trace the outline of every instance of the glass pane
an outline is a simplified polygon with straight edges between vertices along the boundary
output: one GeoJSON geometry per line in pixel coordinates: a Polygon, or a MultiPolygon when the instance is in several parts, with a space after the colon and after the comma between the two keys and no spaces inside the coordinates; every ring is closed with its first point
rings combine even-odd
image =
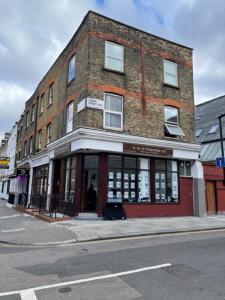
{"type": "Polygon", "coordinates": [[[118,169],[122,168],[122,157],[120,156],[115,156],[109,155],[108,158],[108,162],[109,168],[118,168],[118,169]]]}
{"type": "Polygon", "coordinates": [[[165,125],[166,129],[169,134],[176,136],[184,136],[184,134],[180,127],[178,125],[166,124],[165,125]]]}
{"type": "Polygon", "coordinates": [[[172,160],[167,160],[167,171],[173,171],[177,172],[177,162],[172,160]]]}
{"type": "Polygon", "coordinates": [[[170,202],[178,202],[178,178],[177,173],[169,172],[167,174],[167,201],[170,202]]]}
{"type": "Polygon", "coordinates": [[[177,123],[178,125],[178,110],[176,108],[170,107],[166,107],[164,108],[165,116],[165,121],[168,122],[177,123]]]}
{"type": "Polygon", "coordinates": [[[68,82],[69,82],[73,79],[75,78],[75,56],[73,56],[69,62],[68,77],[68,82]]]}
{"type": "Polygon", "coordinates": [[[187,161],[186,162],[186,176],[191,176],[191,162],[187,161]]]}
{"type": "Polygon", "coordinates": [[[72,163],[71,167],[74,168],[76,167],[76,157],[72,157],[72,163]]]}
{"type": "Polygon", "coordinates": [[[166,172],[164,171],[156,171],[155,174],[155,202],[166,202],[166,172]]]}
{"type": "Polygon", "coordinates": [[[123,61],[118,59],[115,59],[110,57],[106,57],[106,60],[105,67],[111,69],[116,70],[122,72],[123,72],[123,61]]]}
{"type": "Polygon", "coordinates": [[[105,45],[106,49],[106,56],[107,56],[118,59],[123,60],[123,46],[115,44],[108,42],[107,41],[105,45]]]}
{"type": "Polygon", "coordinates": [[[66,169],[70,169],[71,165],[71,158],[69,158],[71,157],[67,158],[66,165],[66,169]]]}
{"type": "MultiPolygon", "coordinates": [[[[109,168],[108,177],[108,193],[107,202],[114,203],[112,202],[121,203],[122,201],[122,169],[117,169],[109,168]]],[[[111,162],[113,161],[112,159],[111,162]]]]}
{"type": "Polygon", "coordinates": [[[124,157],[124,168],[131,169],[136,169],[136,158],[132,157],[124,157]]]}
{"type": "Polygon", "coordinates": [[[122,112],[122,97],[118,96],[110,95],[109,94],[105,94],[105,109],[108,110],[116,112],[122,112]]]}
{"type": "Polygon", "coordinates": [[[98,168],[98,156],[94,156],[94,155],[92,156],[85,156],[84,159],[84,168],[98,168]]]}
{"type": "Polygon", "coordinates": [[[135,170],[129,169],[125,169],[124,172],[123,176],[124,182],[124,187],[123,185],[124,191],[124,201],[129,202],[134,202],[138,201],[136,199],[136,168],[135,170]]]}
{"type": "Polygon", "coordinates": [[[180,176],[184,176],[185,174],[185,165],[184,161],[180,161],[179,164],[179,172],[180,176]]]}
{"type": "Polygon", "coordinates": [[[142,158],[138,158],[138,169],[142,169],[149,170],[150,168],[150,159],[142,158]]]}
{"type": "Polygon", "coordinates": [[[150,175],[149,171],[145,171],[141,170],[138,174],[138,202],[151,202],[150,195],[150,175]]]}
{"type": "Polygon", "coordinates": [[[177,77],[170,74],[167,74],[167,72],[164,76],[164,82],[171,85],[176,86],[178,86],[177,77]]]}
{"type": "Polygon", "coordinates": [[[120,114],[108,113],[106,111],[105,116],[105,125],[106,127],[117,128],[122,128],[121,120],[121,116],[120,114]]]}
{"type": "Polygon", "coordinates": [[[165,60],[164,61],[164,73],[167,73],[173,75],[173,76],[177,77],[177,64],[171,61],[165,60]]]}
{"type": "Polygon", "coordinates": [[[166,161],[164,160],[155,160],[155,169],[160,170],[165,170],[166,168],[166,161]]]}

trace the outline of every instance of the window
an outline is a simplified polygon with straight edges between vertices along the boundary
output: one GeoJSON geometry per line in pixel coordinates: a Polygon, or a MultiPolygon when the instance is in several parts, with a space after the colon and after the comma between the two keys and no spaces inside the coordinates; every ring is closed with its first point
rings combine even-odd
{"type": "Polygon", "coordinates": [[[159,203],[172,202],[178,202],[178,178],[177,165],[177,161],[169,160],[155,160],[155,202],[159,203]]]}
{"type": "Polygon", "coordinates": [[[199,137],[201,134],[203,130],[203,129],[200,128],[196,130],[195,135],[197,137],[199,137]]]}
{"type": "Polygon", "coordinates": [[[208,134],[214,134],[217,130],[219,126],[220,125],[213,125],[209,130],[208,134]]]}
{"type": "Polygon", "coordinates": [[[27,155],[27,141],[25,141],[24,144],[24,157],[28,156],[27,155]]]}
{"type": "Polygon", "coordinates": [[[19,141],[20,137],[20,130],[18,128],[17,135],[17,143],[19,141]]]}
{"type": "Polygon", "coordinates": [[[104,127],[113,129],[122,130],[123,126],[123,97],[111,94],[105,94],[104,99],[105,97],[104,110],[104,127]]]}
{"type": "Polygon", "coordinates": [[[26,116],[26,127],[30,126],[29,125],[29,111],[27,111],[26,116]]]}
{"type": "Polygon", "coordinates": [[[191,176],[191,162],[189,161],[179,161],[179,172],[180,176],[191,176]]]}
{"type": "Polygon", "coordinates": [[[163,59],[164,69],[164,83],[167,84],[177,87],[178,87],[178,77],[177,64],[171,61],[163,59]]]}
{"type": "Polygon", "coordinates": [[[179,125],[179,121],[178,110],[177,108],[173,107],[166,106],[164,109],[165,121],[165,135],[169,137],[174,137],[176,138],[180,136],[184,136],[184,134],[182,130],[179,125]]]}
{"type": "Polygon", "coordinates": [[[40,104],[40,109],[39,114],[43,113],[44,109],[44,93],[41,97],[40,104]]]}
{"type": "Polygon", "coordinates": [[[21,126],[20,129],[20,141],[22,138],[23,130],[23,126],[21,126]]]}
{"type": "Polygon", "coordinates": [[[31,117],[31,122],[33,122],[35,118],[35,105],[32,106],[31,117]]]}
{"type": "Polygon", "coordinates": [[[75,61],[75,55],[70,59],[68,69],[68,83],[70,83],[74,78],[75,80],[76,69],[75,71],[75,67],[76,61],[75,63],[76,59],[75,61]]]}
{"type": "Polygon", "coordinates": [[[73,129],[73,102],[71,102],[67,107],[67,113],[66,111],[67,116],[66,131],[66,133],[71,132],[73,129]]]}
{"type": "Polygon", "coordinates": [[[38,149],[36,150],[41,151],[42,147],[42,131],[41,129],[38,133],[38,149]]]}
{"type": "Polygon", "coordinates": [[[66,168],[65,187],[65,201],[67,201],[74,202],[75,192],[75,186],[76,168],[76,157],[70,157],[66,159],[66,168]]]}
{"type": "Polygon", "coordinates": [[[53,102],[53,85],[52,83],[49,87],[48,102],[48,106],[52,104],[53,102]]]}
{"type": "Polygon", "coordinates": [[[33,137],[30,138],[29,150],[29,154],[32,154],[33,152],[33,137]]]}
{"type": "Polygon", "coordinates": [[[47,144],[51,142],[51,124],[52,123],[48,124],[47,129],[47,144]]]}
{"type": "Polygon", "coordinates": [[[107,41],[105,43],[105,68],[106,68],[122,72],[124,71],[124,47],[120,45],[107,41]]]}

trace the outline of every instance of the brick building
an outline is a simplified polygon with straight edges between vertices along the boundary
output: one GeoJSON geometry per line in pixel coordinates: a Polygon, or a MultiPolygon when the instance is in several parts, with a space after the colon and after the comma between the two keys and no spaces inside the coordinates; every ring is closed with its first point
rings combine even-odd
{"type": "Polygon", "coordinates": [[[200,214],[204,213],[203,184],[202,167],[198,160],[199,145],[195,143],[194,126],[193,74],[192,63],[192,49],[145,32],[93,12],[89,11],[69,43],[39,84],[34,94],[26,104],[25,111],[19,122],[20,126],[26,124],[26,115],[34,109],[36,118],[30,128],[22,134],[17,146],[17,157],[20,157],[20,168],[29,169],[28,200],[31,206],[40,205],[48,210],[57,207],[69,214],[77,215],[81,212],[91,211],[101,215],[107,202],[122,202],[128,217],[147,216],[172,216],[200,214]],[[32,148],[27,143],[32,139],[32,148]]]}
{"type": "MultiPolygon", "coordinates": [[[[212,215],[217,214],[225,214],[225,187],[223,184],[224,177],[223,174],[223,169],[216,167],[216,158],[221,157],[221,146],[219,124],[218,116],[224,113],[224,109],[225,95],[222,96],[203,103],[196,106],[196,138],[199,143],[201,143],[200,160],[203,165],[205,183],[206,205],[207,213],[212,215]]],[[[223,138],[225,135],[225,121],[222,117],[222,126],[223,138]]]]}

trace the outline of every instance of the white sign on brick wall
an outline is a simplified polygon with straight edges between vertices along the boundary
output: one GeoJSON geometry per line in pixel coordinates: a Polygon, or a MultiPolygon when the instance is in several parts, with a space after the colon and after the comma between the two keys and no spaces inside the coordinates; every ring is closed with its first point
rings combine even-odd
{"type": "Polygon", "coordinates": [[[83,99],[78,103],[77,108],[77,112],[79,112],[83,110],[85,108],[86,104],[86,99],[85,98],[83,99]]]}

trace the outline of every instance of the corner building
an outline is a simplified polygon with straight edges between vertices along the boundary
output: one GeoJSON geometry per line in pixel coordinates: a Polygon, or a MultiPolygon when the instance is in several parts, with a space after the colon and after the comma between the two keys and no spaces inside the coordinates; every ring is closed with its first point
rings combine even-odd
{"type": "Polygon", "coordinates": [[[37,87],[35,94],[37,112],[36,116],[35,145],[30,160],[30,185],[28,199],[31,206],[39,204],[48,210],[57,209],[71,215],[77,215],[81,212],[93,212],[102,216],[106,204],[112,202],[123,203],[127,217],[140,217],[198,215],[205,214],[202,165],[198,161],[199,145],[195,143],[192,54],[192,49],[150,34],[93,12],[89,11],[74,36],[37,87]]]}

